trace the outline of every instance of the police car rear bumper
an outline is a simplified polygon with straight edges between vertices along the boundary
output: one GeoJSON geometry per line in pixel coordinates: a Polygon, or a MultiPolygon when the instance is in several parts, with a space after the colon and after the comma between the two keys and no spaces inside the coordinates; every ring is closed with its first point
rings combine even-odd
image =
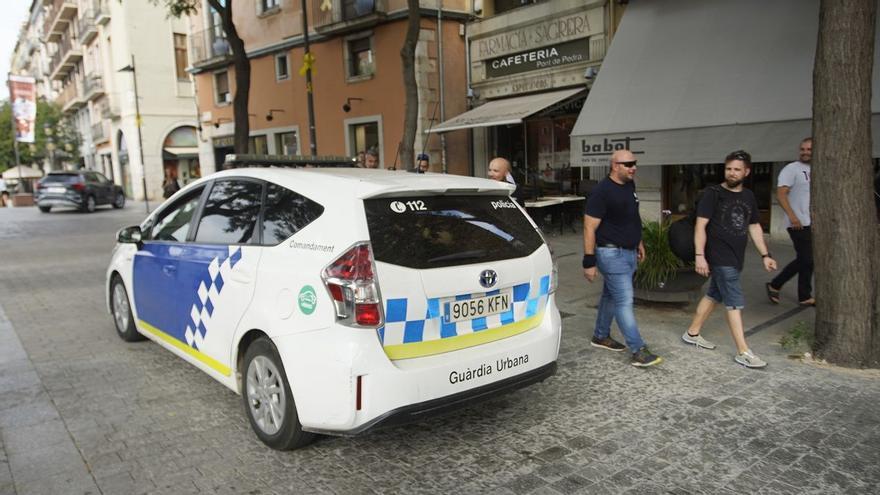
{"type": "Polygon", "coordinates": [[[523,333],[489,343],[437,355],[393,361],[388,358],[374,330],[336,326],[322,330],[273,338],[291,387],[300,421],[304,430],[334,435],[355,435],[375,427],[411,421],[456,408],[468,403],[519,388],[545,379],[555,371],[561,335],[561,319],[552,294],[536,327],[523,333]]]}
{"type": "Polygon", "coordinates": [[[303,428],[309,431],[322,434],[341,436],[354,436],[373,429],[412,423],[460,409],[497,397],[545,380],[555,374],[557,369],[557,361],[553,362],[517,376],[449,396],[398,408],[356,428],[346,431],[323,430],[314,428],[303,428]]]}

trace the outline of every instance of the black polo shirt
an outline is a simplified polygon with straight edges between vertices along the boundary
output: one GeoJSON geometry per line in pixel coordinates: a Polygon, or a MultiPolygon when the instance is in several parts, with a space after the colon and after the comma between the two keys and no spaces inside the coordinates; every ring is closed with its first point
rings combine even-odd
{"type": "Polygon", "coordinates": [[[593,190],[585,204],[585,214],[602,220],[596,232],[596,247],[610,244],[629,249],[634,249],[640,244],[642,232],[638,198],[635,189],[635,184],[631,181],[621,185],[606,177],[593,190]]]}

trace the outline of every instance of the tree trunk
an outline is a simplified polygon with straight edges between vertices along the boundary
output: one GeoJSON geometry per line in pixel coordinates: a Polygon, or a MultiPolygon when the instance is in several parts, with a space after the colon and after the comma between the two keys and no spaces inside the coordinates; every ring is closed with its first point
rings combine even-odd
{"type": "Polygon", "coordinates": [[[405,89],[405,107],[402,139],[399,154],[402,169],[410,169],[415,166],[414,151],[414,145],[417,128],[418,108],[418,90],[415,73],[415,53],[420,31],[420,13],[418,0],[407,0],[408,10],[408,19],[406,36],[401,52],[403,80],[405,89]]]}
{"type": "Polygon", "coordinates": [[[232,52],[233,65],[235,70],[235,80],[236,86],[233,101],[234,140],[234,151],[238,154],[248,153],[249,135],[249,97],[251,68],[249,59],[246,53],[244,43],[238,34],[233,21],[233,0],[227,0],[223,3],[219,0],[208,0],[211,7],[219,13],[222,19],[223,29],[232,52]]]}
{"type": "Polygon", "coordinates": [[[817,353],[832,363],[851,366],[877,365],[878,359],[876,340],[880,338],[874,306],[878,300],[876,275],[880,264],[877,248],[875,215],[873,209],[871,145],[871,81],[876,10],[875,0],[821,0],[819,30],[813,78],[813,161],[811,183],[811,207],[817,303],[815,324],[817,353]]]}

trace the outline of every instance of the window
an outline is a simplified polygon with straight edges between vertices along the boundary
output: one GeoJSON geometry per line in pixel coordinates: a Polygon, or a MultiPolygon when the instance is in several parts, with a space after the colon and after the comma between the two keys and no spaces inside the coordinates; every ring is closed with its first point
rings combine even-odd
{"type": "Polygon", "coordinates": [[[248,153],[253,154],[268,154],[268,143],[266,135],[261,135],[259,136],[252,136],[249,138],[248,149],[248,153]]]}
{"type": "Polygon", "coordinates": [[[282,54],[276,55],[275,60],[276,76],[276,80],[285,80],[289,78],[288,54],[282,54]]]}
{"type": "Polygon", "coordinates": [[[186,34],[173,33],[175,63],[176,73],[178,80],[184,81],[188,80],[188,75],[186,71],[188,64],[186,42],[186,34]]]}
{"type": "Polygon", "coordinates": [[[528,256],[542,245],[542,238],[511,198],[498,196],[422,196],[366,199],[364,204],[375,261],[413,268],[437,268],[468,263],[484,263],[528,256]],[[402,205],[416,205],[415,209],[397,207],[402,205]]]}
{"type": "Polygon", "coordinates": [[[364,123],[349,124],[349,129],[350,149],[352,155],[357,155],[361,152],[365,152],[371,150],[376,150],[381,158],[379,127],[378,122],[366,122],[364,123]]]}
{"type": "Polygon", "coordinates": [[[258,213],[260,209],[262,193],[262,184],[254,181],[236,180],[224,180],[215,182],[207,199],[198,227],[195,239],[197,243],[220,244],[247,244],[257,241],[257,234],[256,230],[258,213]]]}
{"type": "Polygon", "coordinates": [[[259,13],[262,14],[279,8],[280,0],[259,0],[258,4],[259,6],[259,13]]]}
{"type": "Polygon", "coordinates": [[[296,155],[299,153],[298,148],[298,144],[297,133],[295,131],[275,134],[276,154],[285,155],[296,155]]]}
{"type": "Polygon", "coordinates": [[[320,216],[324,210],[323,206],[290,190],[275,184],[267,184],[266,206],[263,219],[263,245],[276,245],[287,239],[320,216]]]}
{"type": "Polygon", "coordinates": [[[361,37],[363,38],[352,39],[347,42],[348,52],[348,78],[355,78],[371,76],[374,72],[374,63],[372,45],[372,37],[361,37]]]}
{"type": "Polygon", "coordinates": [[[201,195],[202,187],[183,198],[163,212],[159,220],[152,228],[148,229],[151,234],[151,239],[159,241],[168,241],[185,242],[189,229],[190,223],[197,208],[201,195]]]}
{"type": "Polygon", "coordinates": [[[230,103],[232,99],[229,90],[229,84],[228,73],[226,70],[214,73],[215,101],[218,104],[225,104],[230,103]]]}

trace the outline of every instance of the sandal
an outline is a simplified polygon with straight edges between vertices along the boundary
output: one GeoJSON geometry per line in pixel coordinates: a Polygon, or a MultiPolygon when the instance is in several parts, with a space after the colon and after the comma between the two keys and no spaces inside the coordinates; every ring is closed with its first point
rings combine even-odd
{"type": "Polygon", "coordinates": [[[767,296],[770,302],[774,304],[779,304],[780,302],[779,289],[774,289],[770,283],[765,283],[766,292],[767,296]]]}
{"type": "Polygon", "coordinates": [[[802,301],[798,302],[800,306],[809,307],[815,307],[816,303],[814,298],[809,298],[809,299],[802,301]]]}

